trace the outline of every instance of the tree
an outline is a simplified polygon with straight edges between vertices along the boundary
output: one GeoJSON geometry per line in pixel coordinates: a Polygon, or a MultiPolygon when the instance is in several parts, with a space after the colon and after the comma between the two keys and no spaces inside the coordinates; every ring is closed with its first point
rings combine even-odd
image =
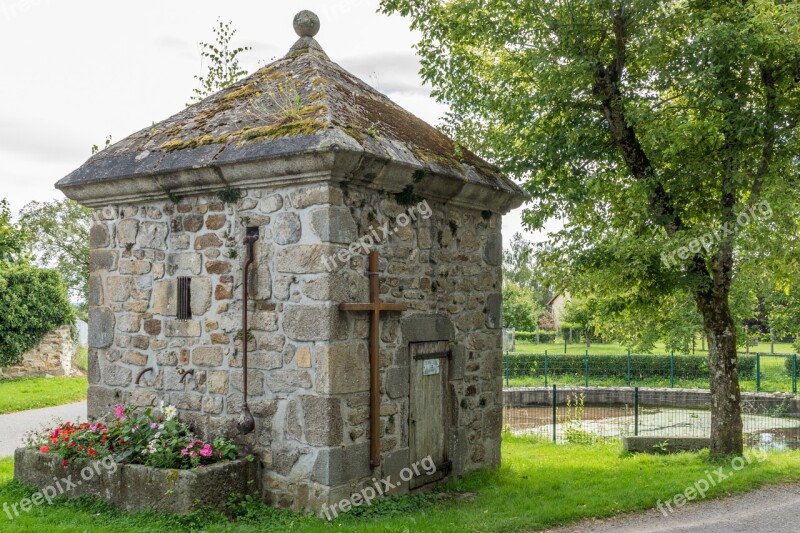
{"type": "Polygon", "coordinates": [[[553,295],[552,291],[548,285],[543,282],[540,270],[537,266],[535,259],[536,257],[533,245],[524,239],[520,233],[516,233],[513,237],[510,248],[503,251],[503,272],[504,280],[509,280],[517,285],[531,290],[537,305],[545,307],[553,295]]]}
{"type": "Polygon", "coordinates": [[[72,296],[85,304],[88,294],[89,260],[89,233],[92,217],[92,210],[83,207],[73,200],[65,199],[45,203],[31,202],[21,210],[20,222],[29,232],[28,250],[34,260],[44,266],[53,266],[60,272],[72,296]]]}
{"type": "Polygon", "coordinates": [[[217,24],[212,30],[215,36],[215,43],[200,42],[201,50],[201,57],[209,61],[207,72],[205,76],[194,76],[200,84],[199,88],[194,89],[194,94],[191,98],[192,102],[198,102],[224,88],[230,85],[248,73],[240,67],[239,57],[243,52],[251,50],[251,47],[244,47],[232,48],[231,43],[237,31],[232,26],[232,22],[224,22],[218,19],[217,24]]]}
{"type": "Polygon", "coordinates": [[[4,198],[0,200],[0,265],[17,262],[21,259],[25,245],[25,234],[19,227],[12,222],[10,208],[7,199],[4,198]]]}
{"type": "MultiPolygon", "coordinates": [[[[424,38],[418,45],[425,80],[435,86],[435,96],[451,106],[450,124],[464,124],[461,140],[479,139],[475,146],[510,174],[524,179],[532,200],[524,220],[531,229],[540,229],[549,217],[564,216],[567,224],[552,242],[573,295],[601,290],[640,310],[658,311],[652,305],[681,290],[690,296],[700,316],[708,343],[712,407],[711,450],[714,455],[741,453],[743,444],[735,319],[731,307],[731,292],[740,270],[736,255],[743,250],[762,257],[776,250],[773,240],[756,241],[751,235],[789,225],[798,204],[798,143],[796,133],[800,107],[800,3],[774,0],[663,0],[450,0],[382,0],[382,10],[409,16],[424,38]]],[[[795,241],[780,246],[796,247],[795,241]]]]}
{"type": "Polygon", "coordinates": [[[534,293],[528,288],[521,287],[512,282],[508,281],[503,284],[503,323],[504,327],[514,327],[518,330],[527,331],[535,331],[538,327],[538,320],[541,313],[540,309],[537,304],[534,293]]]}
{"type": "Polygon", "coordinates": [[[595,323],[597,312],[595,299],[589,298],[572,298],[565,306],[563,319],[564,323],[576,324],[583,334],[586,347],[589,348],[594,331],[595,323]]]}

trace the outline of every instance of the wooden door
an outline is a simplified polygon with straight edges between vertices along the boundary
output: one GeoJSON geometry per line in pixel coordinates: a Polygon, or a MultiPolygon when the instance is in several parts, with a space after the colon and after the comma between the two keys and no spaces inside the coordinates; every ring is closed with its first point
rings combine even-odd
{"type": "Polygon", "coordinates": [[[449,416],[447,407],[448,375],[450,355],[449,341],[438,341],[410,343],[411,372],[410,395],[410,422],[409,426],[410,452],[412,465],[430,456],[437,468],[436,472],[431,475],[425,475],[421,469],[421,474],[410,479],[410,487],[414,488],[443,478],[449,470],[448,453],[449,416]]]}

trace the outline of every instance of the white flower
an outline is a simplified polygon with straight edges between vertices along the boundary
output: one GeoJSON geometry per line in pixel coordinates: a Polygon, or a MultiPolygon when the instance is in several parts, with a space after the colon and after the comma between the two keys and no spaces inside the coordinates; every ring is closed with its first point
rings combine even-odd
{"type": "Polygon", "coordinates": [[[172,420],[177,415],[177,411],[176,407],[172,405],[168,405],[168,406],[162,408],[161,411],[167,421],[172,420]]]}

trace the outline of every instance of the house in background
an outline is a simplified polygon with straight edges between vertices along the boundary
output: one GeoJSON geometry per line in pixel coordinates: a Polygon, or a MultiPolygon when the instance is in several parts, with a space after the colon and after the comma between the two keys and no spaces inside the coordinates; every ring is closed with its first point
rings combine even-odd
{"type": "Polygon", "coordinates": [[[570,295],[568,291],[562,291],[556,293],[554,297],[547,304],[550,309],[554,325],[556,330],[560,329],[561,324],[564,320],[565,307],[571,299],[570,295]]]}

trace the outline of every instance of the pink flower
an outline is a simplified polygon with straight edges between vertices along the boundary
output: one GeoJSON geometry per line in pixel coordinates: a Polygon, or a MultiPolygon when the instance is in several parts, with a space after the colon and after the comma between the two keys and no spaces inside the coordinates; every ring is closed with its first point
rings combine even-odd
{"type": "Polygon", "coordinates": [[[185,448],[181,450],[181,455],[184,456],[188,455],[189,453],[188,449],[185,448]]]}
{"type": "Polygon", "coordinates": [[[41,446],[40,451],[41,453],[45,454],[49,452],[49,447],[45,445],[43,446],[41,446]]]}
{"type": "Polygon", "coordinates": [[[210,457],[213,455],[213,451],[210,444],[206,444],[200,451],[199,454],[204,457],[210,457]]]}
{"type": "Polygon", "coordinates": [[[124,407],[121,405],[117,405],[115,409],[117,419],[125,419],[124,411],[124,407]]]}

